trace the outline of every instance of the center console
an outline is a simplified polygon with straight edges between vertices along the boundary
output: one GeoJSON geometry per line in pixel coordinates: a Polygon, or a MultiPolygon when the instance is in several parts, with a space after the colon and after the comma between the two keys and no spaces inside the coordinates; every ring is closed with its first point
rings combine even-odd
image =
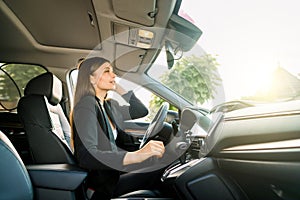
{"type": "Polygon", "coordinates": [[[196,159],[183,163],[180,162],[167,168],[164,172],[161,178],[162,183],[163,182],[173,180],[180,176],[182,174],[189,169],[200,162],[201,162],[202,159],[196,159]]]}
{"type": "Polygon", "coordinates": [[[206,157],[202,157],[204,158],[195,159],[188,161],[185,163],[178,163],[166,169],[161,178],[161,181],[166,184],[170,185],[174,193],[176,193],[176,197],[180,196],[180,199],[190,200],[195,199],[207,199],[214,200],[223,199],[234,200],[236,195],[231,192],[235,189],[232,189],[233,185],[229,179],[221,174],[216,160],[212,158],[206,157]]]}

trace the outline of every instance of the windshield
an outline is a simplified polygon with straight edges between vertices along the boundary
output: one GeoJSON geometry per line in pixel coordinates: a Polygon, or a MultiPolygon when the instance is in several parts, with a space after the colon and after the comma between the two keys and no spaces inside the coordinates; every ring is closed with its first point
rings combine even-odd
{"type": "Polygon", "coordinates": [[[298,0],[283,1],[279,0],[258,0],[246,1],[232,0],[228,1],[216,0],[201,2],[197,1],[185,0],[177,13],[201,29],[203,33],[195,46],[189,51],[185,52],[176,58],[172,68],[168,68],[166,52],[162,50],[155,64],[148,70],[147,74],[163,84],[193,104],[199,106],[210,108],[225,102],[233,102],[262,103],[294,100],[299,98],[300,90],[300,81],[299,77],[300,69],[300,40],[298,39],[300,32],[298,5],[298,0]]]}

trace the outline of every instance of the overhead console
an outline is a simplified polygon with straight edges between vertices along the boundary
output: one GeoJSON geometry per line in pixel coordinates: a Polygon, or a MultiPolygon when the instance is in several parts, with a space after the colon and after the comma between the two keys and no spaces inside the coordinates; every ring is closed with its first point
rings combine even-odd
{"type": "Polygon", "coordinates": [[[118,43],[131,46],[131,47],[144,48],[142,49],[158,48],[160,43],[161,42],[164,31],[164,29],[160,28],[146,27],[148,28],[142,27],[139,28],[135,27],[126,25],[118,23],[113,23],[113,30],[114,40],[118,43]]]}
{"type": "Polygon", "coordinates": [[[153,0],[113,0],[111,5],[113,10],[113,14],[116,16],[116,20],[111,20],[112,30],[112,35],[114,36],[114,40],[118,43],[134,47],[146,49],[155,48],[159,48],[163,39],[167,25],[175,7],[176,1],[174,0],[165,0],[161,1],[153,0]],[[133,6],[136,9],[132,9],[133,6]]]}
{"type": "Polygon", "coordinates": [[[172,14],[166,27],[139,27],[127,25],[119,23],[113,23],[113,30],[114,40],[119,43],[139,48],[148,49],[154,48],[157,49],[163,46],[165,41],[169,42],[173,48],[180,48],[180,50],[186,52],[192,49],[202,34],[202,31],[196,26],[190,22],[179,16],[175,14],[172,14]]]}
{"type": "Polygon", "coordinates": [[[114,66],[121,74],[124,72],[135,72],[141,68],[141,66],[147,67],[157,55],[158,52],[168,43],[168,48],[172,52],[176,50],[184,51],[188,51],[194,46],[201,35],[202,31],[189,21],[177,15],[178,10],[180,5],[180,1],[172,0],[113,0],[111,1],[104,1],[100,3],[97,1],[93,1],[100,29],[102,41],[103,56],[111,60],[114,66]],[[100,28],[108,26],[112,27],[109,30],[100,28]]]}
{"type": "Polygon", "coordinates": [[[139,28],[118,23],[113,23],[113,31],[115,46],[114,64],[116,68],[122,71],[129,72],[136,72],[142,64],[146,64],[150,62],[152,58],[155,54],[157,50],[161,49],[161,44],[165,33],[165,29],[157,27],[139,27],[139,28]]]}
{"type": "Polygon", "coordinates": [[[202,33],[202,31],[192,24],[184,19],[174,14],[170,18],[167,28],[155,27],[138,27],[130,26],[118,23],[113,23],[113,29],[114,41],[116,42],[115,49],[116,54],[114,59],[116,68],[128,72],[133,72],[137,71],[139,67],[143,64],[147,64],[146,56],[150,61],[155,54],[155,53],[161,49],[166,45],[166,49],[171,52],[181,51],[186,52],[190,50],[195,45],[202,33]],[[133,53],[136,59],[132,59],[133,53]],[[131,56],[129,60],[127,56],[131,56]],[[152,49],[152,52],[148,51],[152,49]]]}

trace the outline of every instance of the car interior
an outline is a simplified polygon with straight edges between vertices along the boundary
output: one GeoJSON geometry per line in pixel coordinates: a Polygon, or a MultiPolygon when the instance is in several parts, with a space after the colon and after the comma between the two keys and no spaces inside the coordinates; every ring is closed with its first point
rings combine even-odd
{"type": "Polygon", "coordinates": [[[135,85],[145,88],[164,100],[151,121],[126,121],[124,129],[130,139],[125,145],[132,150],[137,150],[151,139],[161,140],[165,144],[168,157],[152,168],[141,170],[139,178],[134,178],[130,172],[122,174],[114,199],[204,199],[217,200],[221,199],[236,200],[260,199],[293,200],[300,198],[300,100],[280,102],[259,106],[243,102],[225,103],[211,110],[200,108],[148,76],[148,72],[162,51],[166,56],[168,65],[171,69],[178,54],[189,52],[196,44],[202,34],[202,29],[178,14],[182,0],[63,0],[40,1],[34,0],[20,1],[0,0],[0,22],[1,26],[0,51],[0,199],[90,199],[92,192],[86,185],[88,171],[79,167],[69,145],[71,134],[69,116],[73,103],[73,95],[76,82],[72,75],[77,69],[78,64],[82,59],[99,55],[110,60],[117,76],[135,85]],[[154,171],[158,179],[153,182],[149,181],[150,172],[154,171]],[[171,110],[171,106],[176,107],[177,111],[171,110]]]}

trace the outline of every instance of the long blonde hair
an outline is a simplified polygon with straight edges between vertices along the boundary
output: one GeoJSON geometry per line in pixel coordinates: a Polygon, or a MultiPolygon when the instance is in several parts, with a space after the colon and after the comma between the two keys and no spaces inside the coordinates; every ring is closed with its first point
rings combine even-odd
{"type": "Polygon", "coordinates": [[[73,136],[74,138],[73,121],[73,111],[75,107],[82,97],[89,95],[94,95],[95,97],[95,90],[91,82],[90,81],[90,75],[91,75],[100,67],[105,63],[110,63],[109,61],[101,57],[92,57],[84,60],[79,64],[78,69],[78,75],[77,82],[74,95],[74,104],[72,109],[70,113],[70,122],[72,131],[71,144],[71,148],[74,149],[74,143],[73,136]]]}

